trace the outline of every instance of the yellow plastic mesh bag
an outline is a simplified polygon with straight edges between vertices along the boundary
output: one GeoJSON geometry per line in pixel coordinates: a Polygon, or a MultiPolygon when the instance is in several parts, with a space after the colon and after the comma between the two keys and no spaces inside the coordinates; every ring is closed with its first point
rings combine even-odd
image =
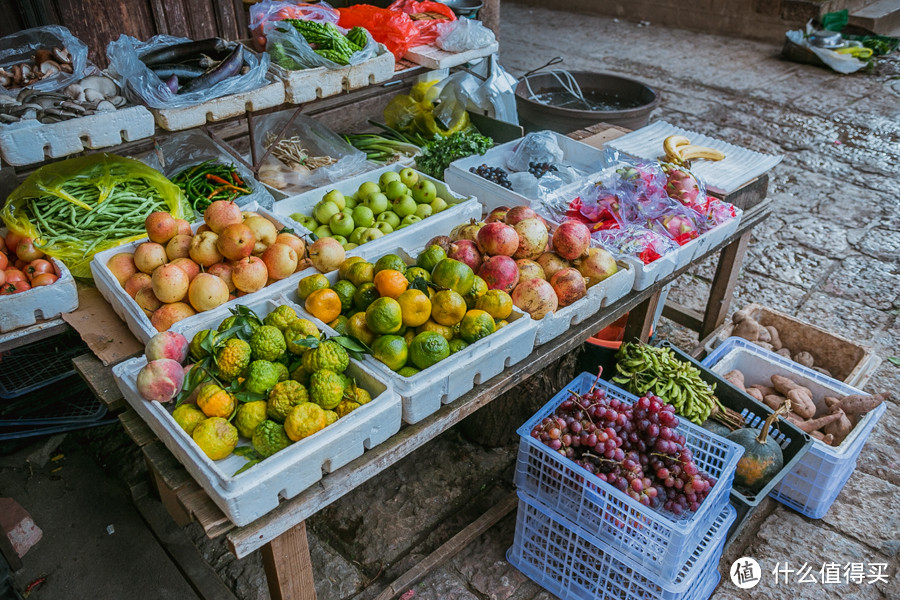
{"type": "Polygon", "coordinates": [[[438,82],[434,80],[415,84],[408,95],[404,94],[395,96],[384,109],[385,122],[390,127],[402,132],[422,134],[426,139],[432,139],[435,135],[448,136],[456,132],[466,130],[470,124],[465,104],[451,98],[436,105],[434,101],[438,99],[440,88],[432,87],[438,82]]]}
{"type": "Polygon", "coordinates": [[[89,264],[95,253],[138,239],[145,236],[144,220],[150,212],[167,211],[177,218],[192,220],[193,214],[180,189],[159,172],[138,161],[109,154],[101,153],[71,159],[42,167],[33,173],[9,196],[0,216],[11,231],[35,239],[35,245],[47,254],[63,261],[76,278],[91,279],[89,264]]]}

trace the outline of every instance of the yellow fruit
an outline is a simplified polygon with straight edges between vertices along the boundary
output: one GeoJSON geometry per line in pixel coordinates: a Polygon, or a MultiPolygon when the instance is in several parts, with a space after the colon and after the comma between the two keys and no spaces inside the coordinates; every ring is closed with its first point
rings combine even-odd
{"type": "Polygon", "coordinates": [[[284,424],[284,428],[288,438],[295,442],[305,438],[325,428],[327,424],[327,417],[324,410],[318,405],[310,402],[306,402],[293,407],[287,416],[284,424]]]}
{"type": "Polygon", "coordinates": [[[208,418],[195,404],[185,403],[175,408],[172,414],[173,418],[180,427],[190,436],[198,424],[208,418]]]}
{"type": "Polygon", "coordinates": [[[280,331],[284,332],[291,323],[299,318],[294,309],[286,305],[279,306],[265,317],[263,321],[263,325],[269,325],[277,327],[280,331]]]}
{"type": "Polygon", "coordinates": [[[326,427],[337,421],[339,418],[338,414],[332,410],[325,410],[326,420],[326,427]]]}
{"type": "Polygon", "coordinates": [[[391,334],[399,332],[403,325],[402,320],[402,311],[399,303],[395,299],[382,297],[372,302],[366,310],[365,317],[366,323],[369,329],[376,334],[391,334]]]}
{"type": "Polygon", "coordinates": [[[430,319],[416,329],[417,333],[421,333],[427,331],[432,331],[441,334],[445,339],[449,341],[453,339],[454,333],[452,328],[437,323],[431,319],[430,319]]]}
{"type": "Polygon", "coordinates": [[[327,278],[322,274],[315,274],[302,278],[298,284],[298,295],[304,302],[308,296],[316,290],[329,288],[330,284],[327,278]]]}
{"type": "Polygon", "coordinates": [[[218,417],[211,417],[198,424],[191,435],[193,439],[204,453],[212,460],[220,460],[229,456],[237,445],[239,436],[236,428],[224,418],[218,417]]]}
{"type": "Polygon", "coordinates": [[[215,360],[220,378],[226,382],[230,382],[237,378],[244,370],[249,365],[251,357],[251,347],[249,343],[238,338],[233,338],[226,340],[224,347],[218,351],[215,360]]]}
{"type": "Polygon", "coordinates": [[[341,264],[338,270],[338,275],[340,280],[346,280],[348,275],[349,268],[354,264],[358,262],[364,262],[364,258],[357,256],[352,256],[346,258],[341,264]]]}
{"type": "Polygon", "coordinates": [[[411,327],[417,327],[425,323],[430,317],[432,308],[432,304],[427,295],[419,290],[410,289],[403,292],[397,299],[402,311],[402,321],[404,326],[411,327]]]}
{"type": "Polygon", "coordinates": [[[370,262],[361,261],[353,264],[348,268],[346,278],[357,287],[365,283],[369,283],[373,282],[374,276],[374,267],[370,262]]]}
{"type": "Polygon", "coordinates": [[[474,309],[467,312],[460,323],[460,337],[468,343],[473,343],[491,334],[497,329],[493,318],[486,311],[474,309]]]}
{"type": "Polygon", "coordinates": [[[338,417],[342,418],[354,410],[360,407],[360,404],[354,401],[342,400],[334,410],[338,417]]]}
{"type": "Polygon", "coordinates": [[[335,320],[328,323],[328,326],[335,330],[339,335],[347,335],[348,331],[347,329],[348,319],[345,315],[339,315],[335,320]]]}
{"type": "Polygon", "coordinates": [[[322,321],[327,323],[337,318],[341,312],[341,299],[335,291],[330,289],[321,289],[313,292],[306,298],[305,305],[306,310],[322,321]]]}
{"type": "Polygon", "coordinates": [[[417,329],[409,328],[402,336],[408,347],[412,342],[417,334],[417,329]]]}
{"type": "Polygon", "coordinates": [[[375,274],[373,281],[381,297],[388,297],[396,300],[403,292],[407,290],[409,283],[405,276],[401,272],[391,269],[385,269],[375,274]]]}
{"type": "Polygon", "coordinates": [[[347,327],[348,335],[354,337],[368,346],[371,346],[377,335],[369,329],[366,323],[366,312],[358,312],[348,319],[347,327]]]}
{"type": "Polygon", "coordinates": [[[305,340],[308,336],[312,336],[318,339],[321,337],[321,333],[313,322],[306,319],[297,319],[290,324],[284,333],[287,349],[290,353],[301,355],[305,353],[309,348],[298,345],[300,341],[305,340]]]}
{"type": "Polygon", "coordinates": [[[464,298],[468,309],[472,309],[475,308],[475,304],[479,298],[483,296],[489,291],[486,282],[481,278],[475,275],[473,282],[473,284],[468,293],[464,294],[464,298]]]}
{"type": "Polygon", "coordinates": [[[501,290],[488,290],[484,295],[478,298],[475,302],[475,308],[487,312],[493,319],[507,319],[510,315],[512,311],[513,303],[509,294],[501,290]]]}
{"type": "Polygon", "coordinates": [[[361,405],[369,403],[372,399],[370,393],[365,389],[356,385],[355,390],[356,402],[361,405]]]}
{"type": "Polygon", "coordinates": [[[443,290],[436,293],[432,301],[432,313],[431,318],[439,324],[447,326],[452,326],[460,322],[465,314],[467,309],[464,298],[457,292],[450,290],[443,290]]]}
{"type": "Polygon", "coordinates": [[[235,409],[235,397],[229,392],[217,385],[213,384],[206,384],[200,391],[197,397],[197,406],[207,417],[220,417],[227,418],[231,416],[235,409]]]}
{"type": "Polygon", "coordinates": [[[266,418],[267,401],[263,400],[258,401],[248,402],[240,405],[235,416],[234,423],[240,435],[247,438],[252,438],[254,431],[266,418]]]}
{"type": "Polygon", "coordinates": [[[268,400],[266,403],[266,413],[269,418],[275,421],[280,422],[284,421],[291,409],[295,406],[308,401],[308,393],[301,383],[293,380],[288,380],[278,383],[269,393],[268,400]]]}
{"type": "Polygon", "coordinates": [[[431,276],[429,272],[424,269],[420,267],[409,267],[405,272],[405,276],[410,283],[414,283],[417,278],[421,278],[427,282],[431,282],[431,276]]]}

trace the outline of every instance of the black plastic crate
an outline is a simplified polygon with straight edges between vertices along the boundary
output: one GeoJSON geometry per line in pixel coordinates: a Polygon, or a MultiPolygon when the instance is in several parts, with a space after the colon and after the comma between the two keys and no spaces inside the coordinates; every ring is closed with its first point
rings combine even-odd
{"type": "Polygon", "coordinates": [[[16,398],[67,377],[75,373],[71,359],[90,351],[75,331],[71,331],[8,351],[0,353],[0,398],[16,398]]]}
{"type": "Polygon", "coordinates": [[[5,429],[9,427],[83,424],[95,422],[106,414],[106,408],[102,403],[91,391],[78,375],[71,375],[46,386],[11,399],[0,401],[0,433],[8,433],[5,429]]]}

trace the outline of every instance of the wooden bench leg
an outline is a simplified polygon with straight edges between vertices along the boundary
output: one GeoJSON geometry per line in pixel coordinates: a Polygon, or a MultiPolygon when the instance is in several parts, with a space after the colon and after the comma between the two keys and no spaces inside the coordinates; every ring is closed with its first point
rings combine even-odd
{"type": "Polygon", "coordinates": [[[262,547],[262,557],[270,594],[271,600],[316,600],[316,594],[305,523],[305,521],[300,523],[262,547]]]}
{"type": "Polygon", "coordinates": [[[628,319],[624,331],[623,342],[631,342],[637,339],[643,342],[647,342],[650,336],[653,320],[660,297],[661,290],[658,290],[628,313],[628,319]]]}
{"type": "Polygon", "coordinates": [[[192,522],[191,516],[182,506],[178,500],[176,491],[169,487],[169,486],[151,463],[147,461],[148,470],[150,471],[153,485],[163,505],[176,524],[180,527],[184,527],[192,522]]]}
{"type": "Polygon", "coordinates": [[[700,339],[706,338],[710,333],[724,322],[733,297],[733,294],[752,232],[748,231],[739,238],[724,248],[720,253],[715,275],[711,287],[702,325],[699,334],[700,339]]]}

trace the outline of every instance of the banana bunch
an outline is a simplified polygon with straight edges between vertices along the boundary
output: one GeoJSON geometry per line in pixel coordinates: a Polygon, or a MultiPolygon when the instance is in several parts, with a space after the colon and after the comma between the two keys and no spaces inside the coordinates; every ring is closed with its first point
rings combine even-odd
{"type": "Polygon", "coordinates": [[[665,139],[663,144],[666,160],[677,165],[685,165],[686,162],[693,159],[704,159],[716,161],[724,159],[725,157],[724,153],[712,148],[701,146],[691,144],[690,140],[684,136],[678,135],[672,135],[665,139]]]}
{"type": "Polygon", "coordinates": [[[616,368],[619,375],[612,378],[613,382],[623,385],[628,392],[641,396],[649,392],[661,397],[665,402],[674,406],[678,414],[699,425],[703,424],[710,416],[726,411],[714,394],[715,386],[707,383],[700,377],[700,371],[688,362],[683,362],[677,358],[671,349],[656,347],[635,343],[623,343],[616,356],[617,360],[616,368]]]}

